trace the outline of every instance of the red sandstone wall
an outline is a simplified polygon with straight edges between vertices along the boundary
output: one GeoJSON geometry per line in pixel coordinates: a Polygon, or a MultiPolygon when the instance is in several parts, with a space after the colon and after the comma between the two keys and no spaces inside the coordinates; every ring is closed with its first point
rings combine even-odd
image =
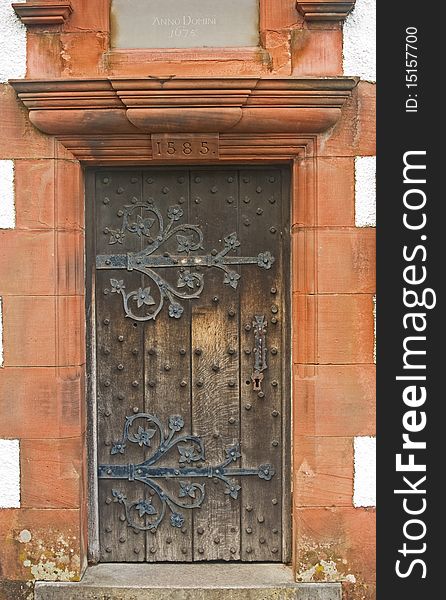
{"type": "MultiPolygon", "coordinates": [[[[0,84],[1,131],[0,160],[14,160],[16,227],[0,231],[0,296],[3,300],[3,335],[4,361],[0,371],[0,438],[20,440],[21,494],[20,508],[0,509],[0,579],[0,598],[27,598],[27,582],[42,578],[77,579],[86,560],[84,285],[83,264],[84,230],[82,173],[79,165],[59,143],[35,130],[10,85],[0,84]]],[[[317,175],[318,213],[308,220],[295,209],[293,233],[293,336],[294,560],[297,576],[317,581],[344,580],[347,600],[371,600],[374,596],[375,509],[353,507],[353,437],[374,434],[374,344],[373,307],[375,254],[374,228],[355,228],[354,158],[375,154],[375,85],[361,81],[344,109],[342,121],[318,141],[317,175]],[[317,265],[307,264],[300,251],[310,243],[316,244],[317,265]],[[315,329],[299,336],[299,323],[308,313],[314,314],[315,329]],[[301,226],[313,220],[317,229],[301,226]]],[[[34,78],[178,74],[185,75],[342,75],[342,25],[332,24],[310,29],[296,9],[294,0],[262,0],[262,40],[265,49],[240,61],[234,52],[183,53],[182,60],[167,53],[108,53],[108,0],[71,0],[73,14],[64,26],[33,27],[28,30],[27,77],[34,78]]]]}

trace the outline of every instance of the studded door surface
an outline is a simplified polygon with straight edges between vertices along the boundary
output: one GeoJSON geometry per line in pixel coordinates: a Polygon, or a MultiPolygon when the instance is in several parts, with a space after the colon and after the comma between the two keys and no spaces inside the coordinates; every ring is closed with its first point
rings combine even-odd
{"type": "Polygon", "coordinates": [[[95,249],[91,258],[95,284],[92,295],[95,317],[100,560],[110,562],[243,560],[248,561],[285,561],[288,534],[286,458],[289,441],[286,434],[290,396],[288,374],[290,351],[287,341],[288,247],[288,172],[283,168],[168,168],[129,170],[100,170],[91,175],[95,249]]]}

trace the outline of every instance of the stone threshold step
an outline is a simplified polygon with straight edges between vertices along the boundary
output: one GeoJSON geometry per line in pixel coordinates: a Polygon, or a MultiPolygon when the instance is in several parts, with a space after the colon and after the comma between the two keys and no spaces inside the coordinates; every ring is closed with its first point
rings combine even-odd
{"type": "Polygon", "coordinates": [[[89,567],[80,582],[73,583],[51,582],[37,582],[35,590],[35,600],[341,600],[341,585],[337,583],[294,583],[291,569],[283,565],[261,564],[208,564],[182,564],[105,564],[89,567]]]}

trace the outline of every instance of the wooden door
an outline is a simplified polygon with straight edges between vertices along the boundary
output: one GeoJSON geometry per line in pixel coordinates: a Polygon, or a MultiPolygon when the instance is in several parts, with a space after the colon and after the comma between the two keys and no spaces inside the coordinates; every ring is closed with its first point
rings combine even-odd
{"type": "Polygon", "coordinates": [[[90,197],[92,229],[91,273],[95,274],[93,292],[97,424],[99,526],[101,561],[108,562],[215,561],[288,561],[288,511],[288,436],[290,395],[288,325],[289,270],[288,175],[286,168],[153,168],[129,170],[99,170],[91,174],[90,197]]]}

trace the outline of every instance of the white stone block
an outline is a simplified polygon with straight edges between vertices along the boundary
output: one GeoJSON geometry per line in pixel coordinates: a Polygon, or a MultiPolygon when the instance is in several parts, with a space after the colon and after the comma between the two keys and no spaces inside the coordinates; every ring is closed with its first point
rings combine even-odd
{"type": "Polygon", "coordinates": [[[371,437],[362,436],[354,438],[354,492],[353,503],[355,507],[372,507],[376,506],[376,437],[371,437]]]}
{"type": "Polygon", "coordinates": [[[15,227],[15,216],[14,171],[14,162],[11,160],[0,160],[0,229],[9,229],[15,227]]]}
{"type": "Polygon", "coordinates": [[[376,226],[376,156],[363,156],[361,157],[355,157],[355,225],[358,227],[372,227],[376,226]]]}
{"type": "Polygon", "coordinates": [[[0,439],[0,508],[20,508],[20,446],[18,440],[10,440],[0,439]]]}
{"type": "MultiPolygon", "coordinates": [[[[9,79],[26,77],[26,29],[16,15],[11,5],[11,0],[0,0],[0,83],[5,82],[9,79]]],[[[14,0],[23,3],[26,0],[14,0]]]]}
{"type": "Polygon", "coordinates": [[[376,82],[376,0],[356,0],[356,4],[354,9],[350,15],[346,19],[343,30],[343,66],[344,74],[350,76],[357,76],[364,80],[372,82],[376,82]]]}

